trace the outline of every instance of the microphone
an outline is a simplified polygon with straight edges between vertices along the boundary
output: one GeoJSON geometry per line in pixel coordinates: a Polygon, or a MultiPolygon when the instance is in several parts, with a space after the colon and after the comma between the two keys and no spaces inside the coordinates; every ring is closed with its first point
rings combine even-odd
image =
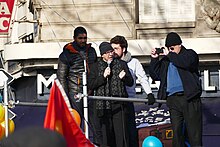
{"type": "Polygon", "coordinates": [[[113,60],[108,60],[107,63],[108,67],[110,67],[110,65],[112,61],[113,60]]]}
{"type": "MultiPolygon", "coordinates": [[[[107,82],[108,88],[110,91],[109,87],[109,83],[110,85],[109,80],[109,74],[107,77],[107,82]]],[[[107,64],[110,69],[110,65],[112,61],[112,60],[108,60],[107,63],[107,64]]],[[[108,94],[109,96],[109,93],[108,94]]]]}

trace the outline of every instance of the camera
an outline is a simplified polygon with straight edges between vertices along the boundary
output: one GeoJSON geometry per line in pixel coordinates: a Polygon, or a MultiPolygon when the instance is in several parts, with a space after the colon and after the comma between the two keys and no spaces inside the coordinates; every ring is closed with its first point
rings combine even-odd
{"type": "Polygon", "coordinates": [[[156,54],[159,54],[165,52],[163,51],[164,47],[160,47],[162,48],[155,48],[156,50],[156,54]]]}

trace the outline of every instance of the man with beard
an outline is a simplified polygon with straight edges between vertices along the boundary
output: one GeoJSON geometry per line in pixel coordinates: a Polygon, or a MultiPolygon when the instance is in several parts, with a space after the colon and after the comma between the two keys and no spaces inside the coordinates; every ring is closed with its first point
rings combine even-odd
{"type": "Polygon", "coordinates": [[[63,51],[59,56],[58,62],[57,77],[59,80],[64,89],[68,96],[71,103],[72,108],[76,109],[82,117],[83,113],[83,106],[82,101],[77,102],[75,96],[76,94],[84,92],[83,91],[82,86],[82,75],[86,68],[88,74],[89,70],[90,64],[94,63],[97,59],[96,51],[95,50],[91,45],[92,44],[87,44],[87,33],[86,29],[80,26],[76,28],[75,27],[74,33],[73,40],[74,41],[67,44],[63,47],[63,51]],[[84,60],[86,60],[86,67],[84,67],[84,60]]]}
{"type": "MultiPolygon", "coordinates": [[[[127,41],[124,36],[117,35],[110,40],[111,45],[114,49],[115,55],[115,57],[127,62],[129,69],[134,80],[134,84],[131,87],[127,86],[126,87],[127,92],[129,97],[135,97],[136,93],[135,89],[136,87],[136,79],[139,81],[145,91],[148,96],[148,103],[149,105],[153,105],[155,101],[154,95],[153,95],[151,90],[149,81],[143,68],[141,64],[138,59],[134,58],[131,57],[131,53],[127,51],[128,45],[127,41]]],[[[129,145],[132,147],[138,147],[138,135],[135,122],[135,114],[134,107],[133,103],[129,103],[130,107],[129,108],[129,116],[128,121],[129,119],[129,128],[128,126],[129,132],[129,145]]]]}

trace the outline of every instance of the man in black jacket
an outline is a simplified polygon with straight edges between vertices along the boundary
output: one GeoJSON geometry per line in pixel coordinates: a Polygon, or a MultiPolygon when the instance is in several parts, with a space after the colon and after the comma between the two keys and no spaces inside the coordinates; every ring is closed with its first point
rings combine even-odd
{"type": "Polygon", "coordinates": [[[167,48],[163,50],[163,53],[157,53],[156,49],[152,49],[151,54],[150,71],[150,75],[153,80],[160,80],[160,85],[158,93],[158,99],[167,99],[167,105],[169,108],[173,130],[174,131],[173,142],[173,147],[184,147],[184,142],[185,138],[184,133],[186,130],[189,142],[191,147],[202,146],[202,122],[201,101],[200,96],[202,91],[201,88],[198,69],[199,59],[197,53],[191,49],[187,49],[182,45],[182,41],[179,35],[173,31],[166,36],[165,45],[167,48]],[[159,55],[164,55],[160,60],[159,55]]]}
{"type": "Polygon", "coordinates": [[[57,77],[62,85],[70,100],[72,107],[78,111],[82,117],[83,114],[82,101],[78,102],[76,102],[75,95],[83,92],[82,89],[82,75],[85,70],[84,60],[86,60],[86,69],[89,74],[89,70],[90,64],[94,63],[97,59],[96,51],[95,50],[91,45],[92,44],[87,44],[87,31],[82,27],[76,27],[74,31],[74,41],[67,44],[63,47],[63,51],[59,56],[58,62],[57,77]]]}
{"type": "MultiPolygon", "coordinates": [[[[155,103],[155,99],[153,94],[152,93],[149,81],[147,76],[139,60],[131,56],[131,54],[128,50],[128,43],[124,36],[117,35],[110,40],[111,45],[114,49],[115,57],[127,62],[128,67],[130,71],[134,81],[134,84],[131,86],[126,86],[126,89],[129,97],[135,97],[136,92],[135,87],[136,89],[136,81],[137,79],[140,83],[142,87],[148,96],[148,103],[149,105],[153,105],[155,103]]],[[[130,111],[128,116],[129,118],[129,122],[128,122],[130,127],[128,127],[129,133],[129,138],[130,136],[129,142],[130,140],[129,145],[132,147],[138,147],[138,131],[136,127],[135,116],[134,104],[131,101],[130,104],[129,109],[130,111]]]]}
{"type": "MultiPolygon", "coordinates": [[[[126,86],[133,86],[133,79],[130,73],[128,68],[127,63],[119,59],[113,58],[114,50],[109,42],[102,42],[99,47],[101,56],[102,58],[92,65],[91,68],[88,80],[88,88],[94,91],[95,95],[99,96],[120,97],[129,97],[126,90],[126,86]]],[[[94,108],[94,123],[96,142],[102,146],[119,147],[128,147],[128,136],[127,122],[130,120],[127,120],[128,110],[128,105],[126,102],[110,101],[101,100],[97,100],[93,102],[94,108]]]]}

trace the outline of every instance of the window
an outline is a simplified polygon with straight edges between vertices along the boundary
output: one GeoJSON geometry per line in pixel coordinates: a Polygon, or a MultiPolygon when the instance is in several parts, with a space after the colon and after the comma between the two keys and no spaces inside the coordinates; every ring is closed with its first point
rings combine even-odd
{"type": "Polygon", "coordinates": [[[33,37],[33,33],[32,33],[28,35],[26,35],[23,37],[22,38],[22,43],[33,43],[34,42],[33,37]]]}
{"type": "Polygon", "coordinates": [[[195,21],[195,0],[139,0],[139,19],[140,23],[159,23],[178,22],[190,22],[195,21]]]}

